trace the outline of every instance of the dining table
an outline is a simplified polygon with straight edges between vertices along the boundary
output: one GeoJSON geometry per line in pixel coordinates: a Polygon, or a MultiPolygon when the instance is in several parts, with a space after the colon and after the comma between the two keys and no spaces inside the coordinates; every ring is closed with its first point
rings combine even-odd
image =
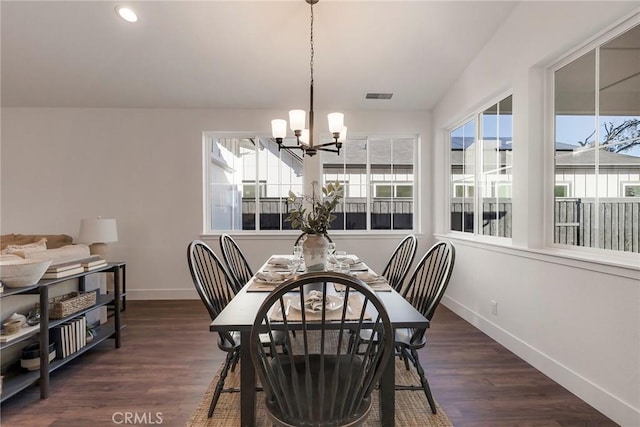
{"type": "MultiPolygon", "coordinates": [[[[227,332],[236,331],[240,333],[240,410],[241,426],[251,427],[256,425],[256,405],[257,393],[256,373],[251,356],[249,343],[251,330],[258,310],[269,293],[288,276],[283,274],[279,280],[265,280],[264,274],[278,271],[276,264],[270,264],[271,260],[285,260],[292,255],[271,255],[263,265],[210,324],[210,332],[227,332]]],[[[355,261],[352,275],[362,278],[375,278],[370,285],[385,306],[394,329],[410,328],[427,329],[430,322],[401,295],[383,282],[366,264],[354,255],[348,255],[355,261]]],[[[379,403],[381,424],[385,427],[395,426],[395,358],[391,357],[384,368],[379,385],[379,403]]]]}

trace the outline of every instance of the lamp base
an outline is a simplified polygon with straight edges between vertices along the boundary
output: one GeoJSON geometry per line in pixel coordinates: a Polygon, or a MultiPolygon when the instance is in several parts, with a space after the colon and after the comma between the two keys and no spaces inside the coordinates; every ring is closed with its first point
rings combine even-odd
{"type": "Polygon", "coordinates": [[[106,243],[94,243],[90,245],[89,244],[90,254],[93,255],[99,255],[101,258],[106,260],[107,248],[107,247],[106,243]]]}

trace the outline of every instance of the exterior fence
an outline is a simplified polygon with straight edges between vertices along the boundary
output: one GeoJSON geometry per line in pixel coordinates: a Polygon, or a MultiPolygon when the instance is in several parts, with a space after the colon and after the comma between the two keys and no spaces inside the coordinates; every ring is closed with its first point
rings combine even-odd
{"type": "MultiPolygon", "coordinates": [[[[380,198],[373,198],[371,212],[371,229],[387,230],[394,229],[405,229],[409,230],[413,228],[413,201],[404,199],[397,199],[393,200],[380,198]]],[[[367,222],[367,203],[365,198],[347,198],[334,212],[337,218],[332,224],[331,230],[365,230],[367,222]]],[[[291,229],[290,223],[284,220],[288,216],[289,206],[286,199],[274,198],[262,198],[259,202],[260,213],[258,217],[261,230],[270,230],[291,229]]],[[[256,199],[242,199],[243,230],[256,230],[256,199]]]]}
{"type": "Polygon", "coordinates": [[[554,213],[555,226],[554,241],[558,243],[578,246],[593,247],[630,252],[640,252],[640,200],[634,200],[627,198],[614,198],[600,199],[596,208],[594,199],[581,198],[563,198],[556,199],[554,213]]]}
{"type": "MultiPolygon", "coordinates": [[[[574,246],[594,247],[629,252],[640,252],[640,200],[625,198],[608,198],[599,200],[597,218],[594,199],[581,198],[559,198],[555,200],[554,213],[554,242],[574,246]]],[[[481,234],[505,237],[511,237],[512,208],[510,199],[484,199],[482,214],[481,234]]],[[[474,220],[473,203],[463,199],[452,199],[451,208],[451,229],[459,231],[473,232],[474,220]]]]}
{"type": "MultiPolygon", "coordinates": [[[[599,199],[597,217],[598,225],[596,229],[596,211],[594,199],[559,198],[555,200],[554,215],[554,242],[568,245],[600,248],[630,252],[640,252],[640,200],[625,198],[599,199]]],[[[371,212],[371,229],[413,229],[413,202],[409,200],[372,199],[371,212]]],[[[481,234],[503,237],[512,237],[512,206],[511,199],[496,199],[484,198],[482,211],[481,234]]],[[[333,224],[332,229],[361,230],[366,229],[367,213],[366,199],[349,198],[336,211],[337,218],[333,224]]],[[[290,224],[284,220],[288,214],[288,205],[286,199],[266,198],[260,200],[260,228],[264,230],[291,229],[290,224]]],[[[451,205],[451,229],[472,232],[474,220],[473,204],[466,199],[453,199],[451,205]]],[[[247,230],[256,229],[256,203],[254,199],[242,199],[243,229],[247,230]]]]}

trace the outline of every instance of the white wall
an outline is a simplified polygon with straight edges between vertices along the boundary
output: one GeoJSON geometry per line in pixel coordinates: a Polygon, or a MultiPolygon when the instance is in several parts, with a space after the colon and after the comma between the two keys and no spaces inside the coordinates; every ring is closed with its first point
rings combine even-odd
{"type": "MultiPolygon", "coordinates": [[[[1,233],[65,233],[77,237],[80,218],[98,216],[117,218],[119,241],[109,245],[110,259],[127,261],[127,297],[138,299],[197,298],[186,264],[186,246],[192,239],[199,238],[202,230],[202,131],[270,131],[270,119],[279,113],[271,111],[236,111],[144,109],[44,109],[6,108],[2,110],[1,228],[1,233]]],[[[423,137],[431,135],[429,112],[388,114],[379,112],[363,113],[346,112],[353,135],[364,134],[413,133],[423,137]]],[[[365,244],[358,238],[335,237],[338,244],[355,251],[372,265],[381,268],[402,236],[377,236],[366,234],[374,242],[365,244]]],[[[267,255],[276,251],[289,253],[297,232],[255,238],[243,235],[239,241],[253,267],[259,267],[267,255]]],[[[424,211],[420,218],[425,236],[431,236],[430,193],[431,173],[424,173],[420,201],[424,211]]],[[[431,149],[421,149],[422,164],[431,164],[431,149]]],[[[420,238],[422,249],[431,241],[431,237],[420,238]]],[[[215,251],[219,249],[217,237],[210,242],[215,251]]]]}
{"type": "Polygon", "coordinates": [[[522,2],[461,77],[448,91],[433,113],[435,174],[434,178],[436,210],[434,228],[442,237],[455,238],[447,233],[447,182],[446,158],[448,154],[447,129],[473,111],[481,110],[485,104],[512,90],[514,102],[513,243],[506,246],[456,239],[457,254],[455,270],[443,303],[622,426],[640,426],[640,274],[637,268],[614,267],[549,255],[554,251],[544,248],[544,224],[542,212],[544,205],[544,143],[543,120],[545,67],[622,18],[638,6],[638,2],[522,2]],[[498,315],[491,315],[490,300],[498,301],[498,315]]]}

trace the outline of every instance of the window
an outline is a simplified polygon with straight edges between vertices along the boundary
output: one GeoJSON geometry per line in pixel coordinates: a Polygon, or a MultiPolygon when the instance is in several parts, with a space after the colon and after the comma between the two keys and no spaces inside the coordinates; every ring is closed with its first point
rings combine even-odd
{"type": "Polygon", "coordinates": [[[640,54],[640,26],[636,26],[590,50],[581,56],[553,69],[555,189],[554,202],[554,243],[573,246],[581,246],[621,251],[640,252],[638,212],[640,201],[619,200],[623,197],[636,197],[637,185],[628,181],[637,181],[640,176],[640,54]],[[567,184],[566,193],[558,189],[566,184],[560,181],[570,182],[574,198],[566,199],[570,189],[567,184]]]}
{"type": "Polygon", "coordinates": [[[413,185],[407,185],[397,184],[393,185],[387,184],[374,184],[374,197],[379,198],[389,198],[393,197],[398,198],[413,198],[413,185]]]}
{"type": "Polygon", "coordinates": [[[624,183],[623,186],[623,197],[640,197],[640,183],[634,184],[624,183]]]}
{"type": "Polygon", "coordinates": [[[556,182],[554,189],[554,191],[555,197],[559,198],[570,197],[570,187],[569,183],[560,183],[556,182]]]}
{"type": "Polygon", "coordinates": [[[511,237],[512,149],[513,142],[512,107],[512,96],[508,96],[476,115],[465,123],[450,132],[450,146],[451,218],[450,229],[455,231],[500,237],[511,237]]]}
{"type": "Polygon", "coordinates": [[[270,139],[257,136],[230,137],[213,134],[204,134],[206,150],[205,165],[207,189],[205,196],[207,227],[209,232],[247,230],[274,230],[291,229],[290,224],[286,220],[288,191],[302,193],[303,163],[299,155],[288,150],[279,151],[276,143],[270,139]]]}
{"type": "Polygon", "coordinates": [[[401,137],[379,138],[371,138],[351,139],[343,145],[340,155],[322,151],[322,170],[324,183],[338,180],[345,185],[345,199],[336,212],[337,218],[332,225],[331,230],[412,230],[414,226],[414,167],[417,145],[415,137],[401,137]]]}

